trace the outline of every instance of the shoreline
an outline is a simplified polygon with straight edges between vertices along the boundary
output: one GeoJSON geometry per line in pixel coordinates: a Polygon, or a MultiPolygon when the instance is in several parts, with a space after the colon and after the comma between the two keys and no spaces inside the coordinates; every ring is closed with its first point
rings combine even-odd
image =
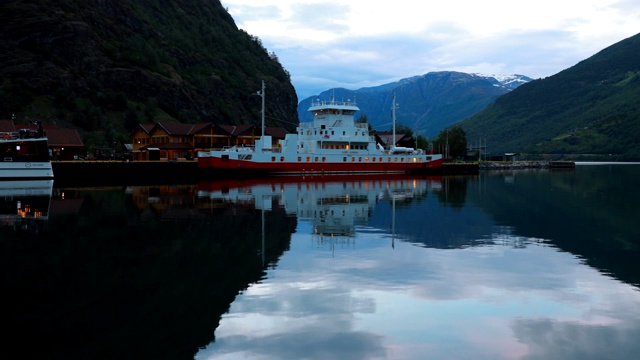
{"type": "Polygon", "coordinates": [[[488,170],[523,169],[575,169],[576,163],[572,161],[555,161],[533,160],[530,161],[487,161],[479,162],[478,166],[480,170],[488,170]]]}

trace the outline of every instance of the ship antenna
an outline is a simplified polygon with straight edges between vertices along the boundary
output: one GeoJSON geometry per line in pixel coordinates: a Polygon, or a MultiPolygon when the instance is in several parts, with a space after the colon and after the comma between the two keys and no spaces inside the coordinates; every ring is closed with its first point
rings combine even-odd
{"type": "Polygon", "coordinates": [[[261,96],[262,100],[261,109],[261,136],[264,137],[265,125],[265,83],[263,79],[262,82],[261,91],[257,91],[256,94],[257,95],[261,96]]]}
{"type": "Polygon", "coordinates": [[[397,107],[395,100],[397,95],[393,94],[392,101],[392,125],[393,143],[393,147],[397,146],[396,145],[396,116],[395,111],[397,107]]]}

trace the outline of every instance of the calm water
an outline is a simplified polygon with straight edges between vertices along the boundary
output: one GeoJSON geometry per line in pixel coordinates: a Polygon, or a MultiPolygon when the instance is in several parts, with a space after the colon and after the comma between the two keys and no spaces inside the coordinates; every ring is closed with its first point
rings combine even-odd
{"type": "Polygon", "coordinates": [[[0,260],[3,328],[1,358],[119,359],[636,359],[640,351],[640,165],[583,165],[569,171],[530,170],[482,173],[472,177],[396,177],[294,178],[216,182],[152,187],[68,188],[13,190],[0,188],[0,260]]]}

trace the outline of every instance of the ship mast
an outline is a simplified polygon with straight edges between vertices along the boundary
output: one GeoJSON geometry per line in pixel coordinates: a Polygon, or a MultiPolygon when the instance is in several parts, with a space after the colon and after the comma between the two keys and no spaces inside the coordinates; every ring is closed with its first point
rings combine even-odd
{"type": "Polygon", "coordinates": [[[261,96],[262,100],[261,109],[261,136],[263,137],[266,135],[264,134],[265,128],[265,83],[263,79],[262,82],[261,91],[257,91],[256,95],[257,95],[261,96]]]}
{"type": "Polygon", "coordinates": [[[393,94],[392,101],[392,126],[393,142],[392,147],[395,147],[396,145],[396,128],[395,124],[396,122],[396,118],[395,111],[397,106],[395,102],[395,98],[396,98],[395,94],[393,94]]]}

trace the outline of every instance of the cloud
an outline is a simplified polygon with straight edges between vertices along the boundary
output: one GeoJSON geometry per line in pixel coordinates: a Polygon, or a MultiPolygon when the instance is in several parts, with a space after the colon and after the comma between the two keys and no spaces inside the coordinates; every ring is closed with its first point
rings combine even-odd
{"type": "Polygon", "coordinates": [[[222,5],[226,5],[239,27],[260,38],[267,49],[277,54],[283,66],[289,71],[300,100],[333,87],[344,87],[350,89],[379,85],[432,71],[454,70],[469,72],[500,74],[518,73],[535,78],[551,76],[591,56],[602,49],[637,33],[637,25],[640,21],[640,3],[632,0],[586,0],[579,3],[559,2],[555,0],[517,1],[498,0],[478,1],[452,0],[441,2],[418,2],[406,0],[396,0],[392,3],[378,1],[328,2],[281,0],[262,1],[260,6],[249,0],[225,0],[222,5]]]}

